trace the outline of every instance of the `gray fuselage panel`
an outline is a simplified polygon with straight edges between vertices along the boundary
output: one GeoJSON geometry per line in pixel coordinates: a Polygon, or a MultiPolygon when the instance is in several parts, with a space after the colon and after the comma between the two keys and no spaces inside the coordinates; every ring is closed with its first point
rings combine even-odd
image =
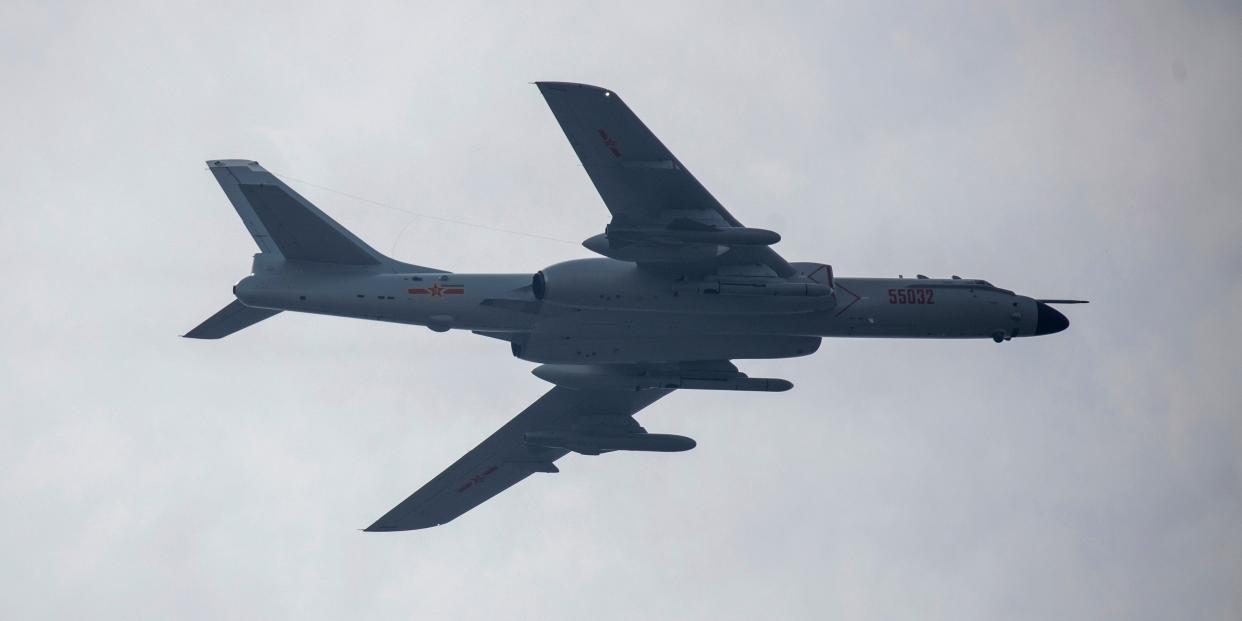
{"type": "MultiPolygon", "coordinates": [[[[1034,335],[1037,315],[1036,301],[976,280],[837,278],[832,296],[737,295],[718,283],[688,283],[679,277],[645,271],[630,264],[604,258],[570,262],[588,277],[547,280],[542,286],[531,286],[539,277],[531,274],[475,274],[399,273],[292,262],[258,272],[238,283],[235,293],[246,306],[429,326],[435,330],[458,329],[477,331],[527,345],[526,352],[552,352],[533,359],[543,362],[585,362],[581,351],[604,352],[615,348],[611,343],[628,341],[626,349],[638,352],[643,343],[667,342],[685,352],[657,359],[760,358],[804,355],[815,350],[799,341],[779,341],[783,338],[820,337],[907,338],[986,338],[1034,335]],[[771,337],[769,344],[739,337],[771,337]],[[736,343],[735,351],[720,343],[736,343]]],[[[654,344],[634,356],[659,354],[654,344]]]]}

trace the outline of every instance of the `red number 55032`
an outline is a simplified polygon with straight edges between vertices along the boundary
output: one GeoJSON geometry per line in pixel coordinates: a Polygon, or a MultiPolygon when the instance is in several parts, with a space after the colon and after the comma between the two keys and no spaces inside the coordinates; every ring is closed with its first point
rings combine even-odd
{"type": "Polygon", "coordinates": [[[911,288],[907,289],[888,289],[889,304],[934,304],[934,296],[935,290],[928,288],[911,288]]]}

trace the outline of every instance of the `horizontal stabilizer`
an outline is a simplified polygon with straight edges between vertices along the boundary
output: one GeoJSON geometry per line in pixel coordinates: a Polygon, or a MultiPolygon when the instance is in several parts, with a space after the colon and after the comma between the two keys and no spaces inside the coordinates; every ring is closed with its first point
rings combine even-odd
{"type": "Polygon", "coordinates": [[[281,312],[280,310],[261,309],[248,307],[235,300],[183,336],[187,338],[202,339],[219,339],[241,330],[281,312]]]}

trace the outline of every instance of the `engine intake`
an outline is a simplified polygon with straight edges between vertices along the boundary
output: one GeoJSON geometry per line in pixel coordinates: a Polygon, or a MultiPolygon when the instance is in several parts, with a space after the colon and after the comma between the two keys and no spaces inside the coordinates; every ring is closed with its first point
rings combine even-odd
{"type": "Polygon", "coordinates": [[[535,273],[532,279],[532,293],[537,300],[542,300],[545,298],[547,291],[547,278],[542,270],[535,273]]]}

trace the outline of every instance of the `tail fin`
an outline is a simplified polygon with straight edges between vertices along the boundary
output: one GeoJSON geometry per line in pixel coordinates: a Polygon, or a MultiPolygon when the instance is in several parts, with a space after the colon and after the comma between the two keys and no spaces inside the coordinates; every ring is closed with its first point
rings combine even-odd
{"type": "MultiPolygon", "coordinates": [[[[323,264],[360,266],[365,269],[434,273],[444,271],[395,261],[381,254],[336,222],[255,162],[248,160],[209,160],[208,166],[262,252],[256,258],[256,265],[261,257],[268,259],[312,262],[323,264]]],[[[186,334],[187,338],[220,339],[277,314],[282,311],[249,307],[235,300],[186,334]]]]}
{"type": "Polygon", "coordinates": [[[291,260],[333,264],[367,266],[390,265],[430,272],[442,271],[396,262],[375,250],[324,213],[253,160],[211,160],[206,163],[263,253],[291,260]]]}
{"type": "Polygon", "coordinates": [[[229,335],[277,314],[282,311],[247,307],[239,301],[235,300],[183,336],[187,338],[202,339],[218,339],[229,335]]]}

